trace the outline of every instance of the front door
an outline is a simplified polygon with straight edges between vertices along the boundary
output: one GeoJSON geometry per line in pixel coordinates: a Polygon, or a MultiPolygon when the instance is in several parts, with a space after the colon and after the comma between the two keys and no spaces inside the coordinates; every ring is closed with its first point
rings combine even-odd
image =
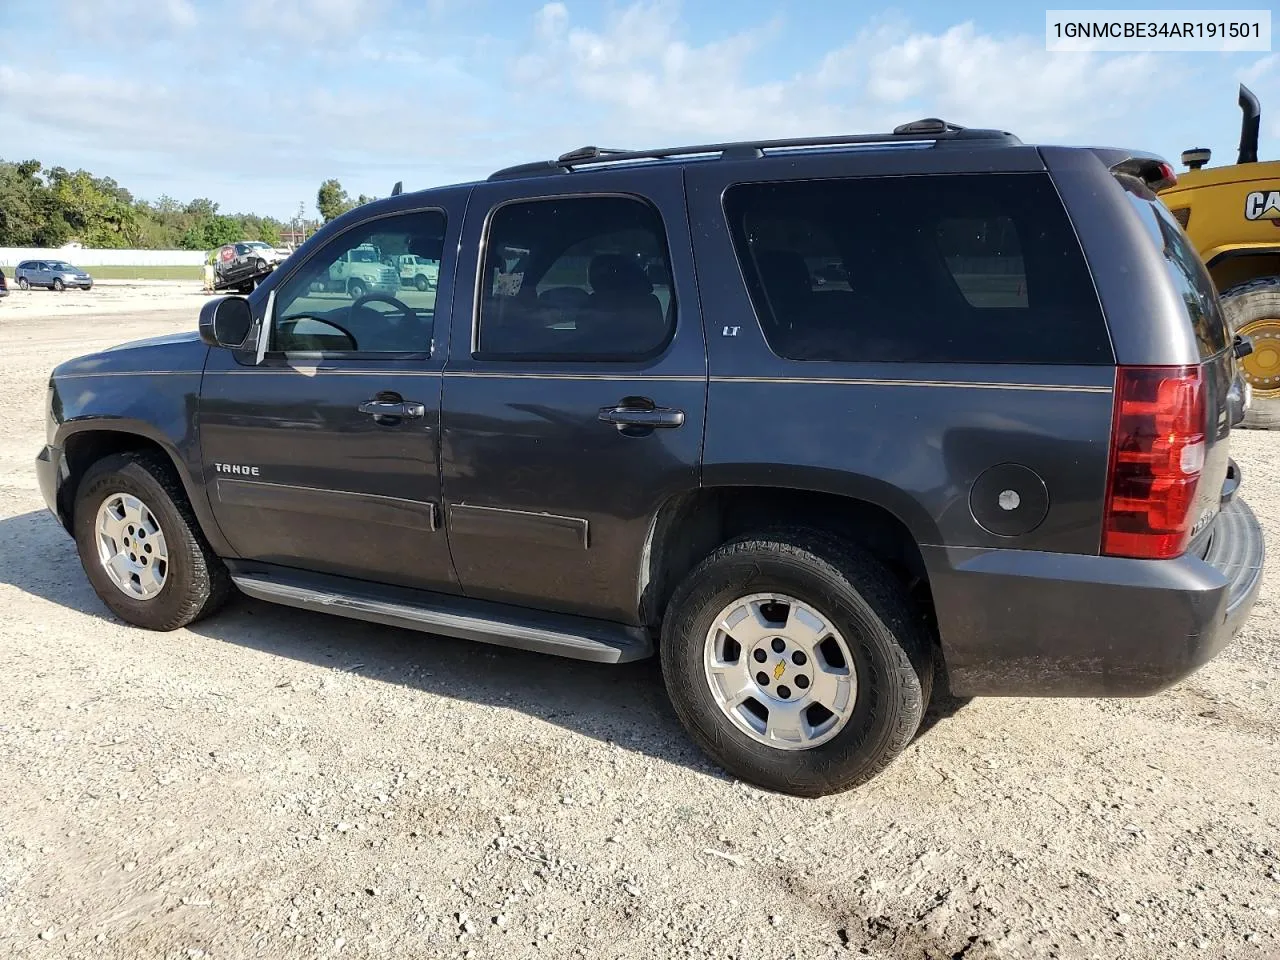
{"type": "MultiPolygon", "coordinates": [[[[391,282],[356,299],[324,282],[333,263],[365,244],[396,254],[412,249],[455,249],[463,195],[454,209],[430,209],[373,218],[341,232],[285,276],[270,278],[275,297],[260,362],[255,352],[212,351],[203,382],[199,421],[204,466],[212,507],[223,534],[241,558],[385,583],[447,591],[457,590],[440,517],[438,461],[440,392],[450,290],[435,291],[401,290],[391,282]]],[[[252,300],[261,309],[266,298],[261,289],[252,300]]]]}
{"type": "Polygon", "coordinates": [[[659,507],[698,487],[706,388],[706,362],[680,174],[672,170],[635,171],[627,180],[637,194],[609,194],[600,174],[584,173],[542,181],[550,195],[529,197],[529,182],[485,184],[472,195],[462,248],[481,251],[480,277],[473,264],[459,265],[458,306],[444,382],[442,468],[449,537],[462,590],[469,596],[638,623],[646,541],[659,507]]]}

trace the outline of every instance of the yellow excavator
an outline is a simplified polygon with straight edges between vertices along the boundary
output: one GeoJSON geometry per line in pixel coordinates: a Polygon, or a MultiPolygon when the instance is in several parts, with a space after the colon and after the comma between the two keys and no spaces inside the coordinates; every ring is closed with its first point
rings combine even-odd
{"type": "Polygon", "coordinates": [[[1189,170],[1178,175],[1176,183],[1160,191],[1160,197],[1185,230],[1206,265],[1220,293],[1224,313],[1232,332],[1252,338],[1253,351],[1241,360],[1242,369],[1254,396],[1243,426],[1263,429],[1280,429],[1280,160],[1258,162],[1260,107],[1257,97],[1241,84],[1238,101],[1243,115],[1237,163],[1209,168],[1211,153],[1206,147],[1183,151],[1181,161],[1189,170]]]}

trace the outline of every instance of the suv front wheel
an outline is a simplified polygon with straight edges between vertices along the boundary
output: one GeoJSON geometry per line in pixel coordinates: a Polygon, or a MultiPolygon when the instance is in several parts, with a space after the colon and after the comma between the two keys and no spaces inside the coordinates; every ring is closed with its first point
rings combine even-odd
{"type": "Polygon", "coordinates": [[[923,717],[932,687],[932,645],[903,588],[879,563],[848,543],[811,530],[789,529],[730,541],[701,563],[676,590],[664,621],[661,640],[662,667],[668,691],[678,715],[696,742],[727,771],[759,786],[795,795],[819,796],[847,789],[871,779],[908,745],[923,717]]]}
{"type": "Polygon", "coordinates": [[[229,574],[204,537],[171,465],[159,454],[138,451],[109,456],[92,465],[81,480],[74,509],[74,532],[80,559],[98,596],[120,619],[148,629],[165,631],[176,629],[215,612],[232,592],[229,574]]]}

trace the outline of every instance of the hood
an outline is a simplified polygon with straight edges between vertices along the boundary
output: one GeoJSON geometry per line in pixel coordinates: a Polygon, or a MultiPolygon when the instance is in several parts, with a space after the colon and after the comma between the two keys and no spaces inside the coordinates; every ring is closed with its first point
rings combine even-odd
{"type": "Polygon", "coordinates": [[[138,373],[153,372],[166,373],[189,372],[195,375],[201,375],[209,347],[201,341],[198,331],[184,332],[154,337],[126,343],[64,362],[53,370],[53,377],[72,375],[83,376],[98,373],[138,373]]]}

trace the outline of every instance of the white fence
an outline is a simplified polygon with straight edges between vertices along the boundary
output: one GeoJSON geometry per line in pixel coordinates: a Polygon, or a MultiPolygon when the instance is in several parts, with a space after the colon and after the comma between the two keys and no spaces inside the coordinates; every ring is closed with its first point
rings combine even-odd
{"type": "Polygon", "coordinates": [[[203,264],[206,255],[203,251],[169,250],[91,249],[85,248],[12,248],[0,247],[0,266],[11,267],[22,261],[32,259],[53,259],[64,260],[80,267],[88,268],[98,266],[185,266],[198,267],[203,264]]]}

